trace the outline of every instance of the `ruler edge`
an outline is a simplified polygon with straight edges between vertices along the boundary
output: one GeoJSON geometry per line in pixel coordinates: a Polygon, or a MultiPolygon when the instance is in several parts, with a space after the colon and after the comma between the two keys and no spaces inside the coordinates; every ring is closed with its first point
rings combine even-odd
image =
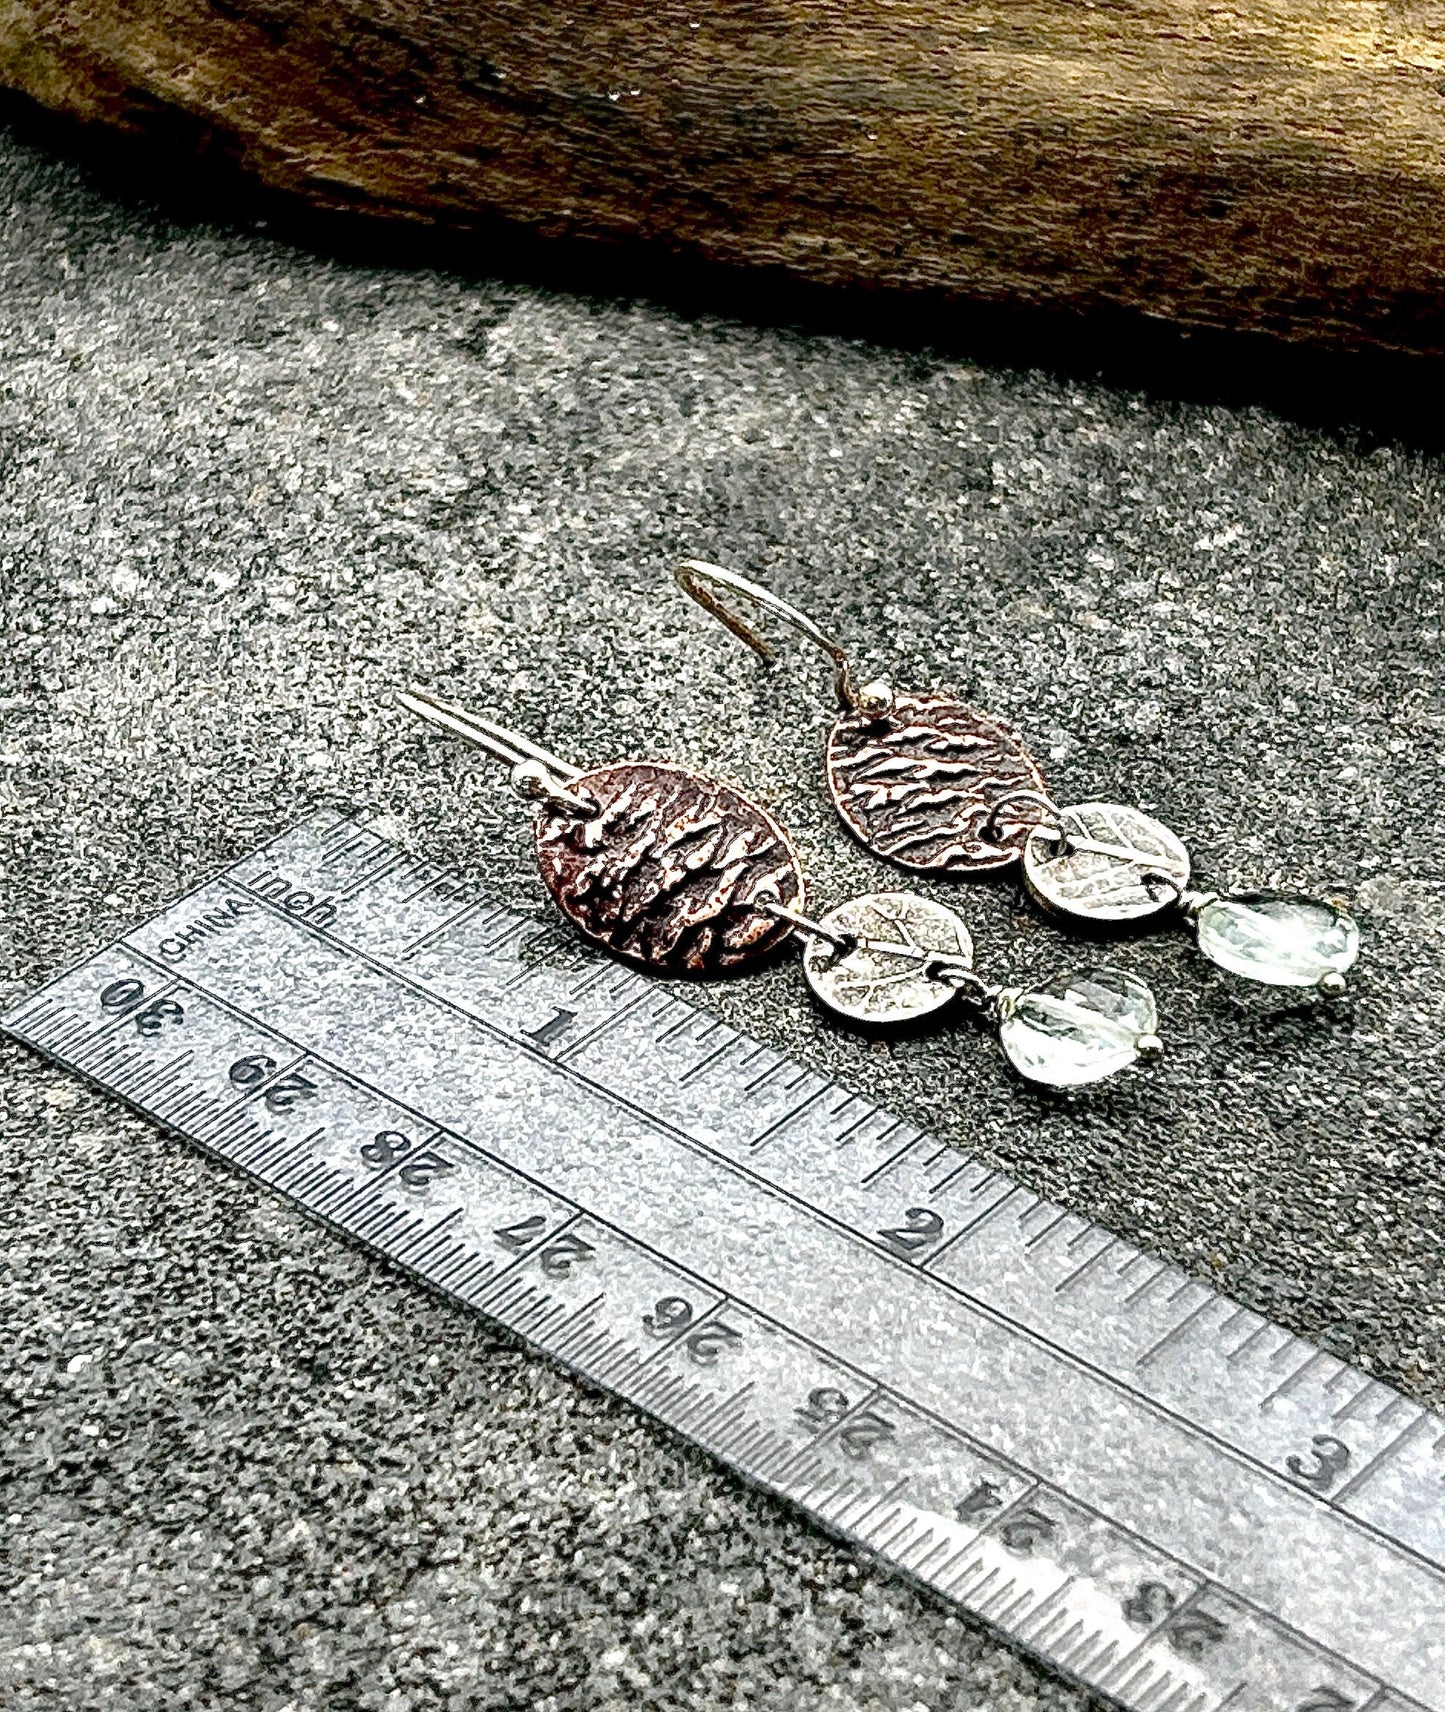
{"type": "MultiPolygon", "coordinates": [[[[333,831],[348,822],[360,834],[367,834],[407,855],[390,830],[383,832],[368,824],[353,811],[349,812],[323,804],[287,825],[238,858],[218,868],[201,880],[163,905],[159,910],[124,929],[119,934],[100,945],[26,993],[0,1016],[0,1033],[19,1044],[42,1061],[57,1065],[67,1074],[73,1076],[144,1121],[150,1128],[172,1138],[193,1149],[209,1163],[221,1165],[232,1178],[252,1185],[264,1195],[276,1197],[302,1216],[304,1221],[320,1228],[365,1252],[373,1262],[379,1261],[401,1277],[411,1287],[421,1284],[433,1299],[453,1309],[460,1309],[468,1316],[483,1322],[494,1335],[499,1335],[531,1359],[544,1361],[552,1370],[565,1376],[570,1383],[580,1383],[606,1402],[645,1417],[652,1429],[662,1429],[668,1439],[691,1454],[704,1458],[712,1470],[723,1472],[726,1477],[740,1481],[748,1489],[765,1497],[770,1504],[782,1505],[795,1520],[811,1530],[819,1532],[832,1541],[866,1562],[889,1578],[905,1582],[914,1593],[948,1614],[961,1617],[989,1636],[1008,1651],[1027,1660],[1031,1667],[1053,1676],[1057,1681],[1078,1689],[1122,1712],[1129,1712],[1125,1702],[1118,1699],[1110,1690],[1101,1688],[1026,1640],[1021,1638],[964,1602],[952,1597],[888,1557],[882,1551],[813,1510],[782,1488],[771,1484],[765,1477],[752,1473],[745,1467],[690,1436],[686,1430],[673,1424],[645,1403],[635,1401],[609,1386],[606,1381],[593,1377],[584,1370],[571,1364],[567,1358],[550,1350],[526,1334],[510,1326],[486,1309],[469,1302],[407,1263],[388,1254],[384,1248],[333,1219],[326,1213],[313,1209],[287,1189],[269,1182],[263,1176],[230,1157],[220,1148],[193,1135],[143,1106],[129,1096],[52,1050],[40,1044],[21,1031],[13,1020],[18,1012],[27,1008],[51,989],[58,986],[92,962],[110,952],[117,951],[154,963],[154,959],[126,943],[129,936],[149,926],[161,916],[180,906],[233,875],[236,870],[262,856],[287,837],[310,828],[324,816],[334,816],[330,826],[322,829],[333,831]]],[[[1283,1618],[1259,1606],[1244,1596],[1181,1559],[1171,1550],[1162,1546],[1100,1511],[1094,1506],[1061,1488],[1056,1488],[1069,1503],[1088,1512],[1107,1525],[1138,1540],[1141,1545],[1178,1566],[1180,1570],[1201,1584],[1201,1592],[1214,1587],[1228,1599],[1253,1611],[1271,1625],[1296,1639],[1306,1648],[1327,1652],[1332,1650],[1297,1629],[1283,1618]]],[[[1341,1664],[1354,1673],[1380,1683],[1352,1712],[1376,1712],[1377,1708],[1388,1706],[1392,1712],[1432,1712],[1431,1708],[1384,1682],[1342,1655],[1335,1654],[1341,1664]]],[[[367,955],[339,941],[333,941],[325,928],[302,920],[276,908],[269,900],[257,899],[273,919],[302,927],[333,948],[352,954],[367,955]]],[[[762,1321],[775,1324],[771,1316],[740,1298],[722,1290],[683,1264],[663,1255],[665,1263],[695,1278],[714,1294],[721,1295],[724,1300],[736,1300],[738,1305],[762,1321]]],[[[237,1007],[208,993],[178,971],[173,973],[171,978],[181,984],[191,986],[206,1003],[219,1004],[221,1008],[235,1011],[243,1020],[255,1022],[237,1007]]],[[[990,1447],[983,1446],[984,1454],[1003,1464],[1012,1466],[1038,1486],[1052,1485],[1041,1476],[1032,1473],[1013,1458],[990,1447]]],[[[907,1407],[932,1418],[947,1431],[954,1432],[971,1441],[971,1436],[937,1415],[934,1411],[905,1397],[900,1399],[907,1407]]],[[[1388,1544],[1415,1557],[1436,1573],[1445,1573],[1445,1569],[1387,1535],[1382,1535],[1388,1544]]],[[[704,1016],[713,1016],[730,1029],[733,1025],[703,1005],[696,1004],[692,1000],[674,995],[675,1001],[704,1016]]],[[[628,1233],[583,1208],[581,1216],[589,1218],[602,1227],[612,1230],[625,1241],[636,1242],[628,1233]]],[[[1209,1291],[1219,1300],[1230,1301],[1215,1285],[1186,1271],[1185,1275],[1209,1291]]],[[[1117,1240],[1128,1242],[1131,1247],[1136,1246],[1127,1238],[1121,1238],[1086,1215],[1075,1214],[1084,1219],[1087,1225],[1117,1240]]],[[[532,917],[510,905],[504,904],[495,907],[526,920],[535,920],[539,926],[546,926],[545,917],[532,917]]],[[[1436,1413],[1431,1407],[1388,1385],[1389,1390],[1428,1414],[1436,1413]]],[[[1221,1448],[1257,1467],[1268,1468],[1223,1441],[1219,1441],[1221,1448]]],[[[487,1032],[492,1032],[515,1050],[526,1051],[521,1043],[513,1041],[501,1031],[491,1027],[487,1032]]],[[[1156,1638],[1167,1619],[1163,1619],[1152,1631],[1145,1631],[1140,1638],[1141,1646],[1156,1638]]],[[[764,1041],[754,1041],[753,1037],[735,1029],[737,1037],[776,1052],[781,1050],[764,1041]]],[[[1032,1339],[1036,1334],[1027,1326],[1007,1321],[1007,1317],[999,1315],[1014,1330],[1032,1339]]],[[[602,968],[609,966],[606,954],[587,946],[578,948],[594,955],[602,968]]],[[[890,1388],[858,1369],[853,1369],[866,1381],[878,1389],[886,1390],[890,1388]]],[[[487,1151],[457,1132],[453,1132],[467,1146],[472,1147],[489,1159],[487,1151]]],[[[560,1069],[565,1068],[543,1051],[536,1054],[540,1060],[560,1069]]],[[[806,1070],[812,1068],[794,1059],[787,1051],[781,1051],[781,1058],[788,1063],[799,1063],[799,1067],[806,1070]]],[[[330,1071],[351,1080],[355,1079],[343,1068],[328,1064],[330,1071]]],[[[851,1367],[850,1363],[826,1351],[829,1359],[844,1367],[851,1367]]],[[[920,1135],[927,1135],[947,1146],[955,1146],[944,1138],[932,1137],[932,1131],[920,1131],[920,1135]]],[[[402,1109],[411,1109],[391,1095],[383,1093],[384,1097],[402,1109]]],[[[438,1124],[423,1113],[417,1113],[433,1126],[446,1131],[448,1126],[438,1124]]],[[[1325,1504],[1326,1508],[1355,1522],[1348,1512],[1339,1512],[1334,1505],[1325,1504]]],[[[962,1161],[973,1162],[973,1156],[956,1148],[962,1161]]],[[[813,1071],[814,1074],[822,1075],[834,1086],[840,1086],[825,1072],[813,1071]]],[[[625,963],[621,966],[630,974],[643,974],[625,963]]],[[[304,1053],[310,1050],[294,1042],[288,1042],[304,1053]]],[[[1065,1349],[1062,1353],[1077,1361],[1082,1360],[1065,1349]]],[[[1281,1330],[1297,1338],[1299,1334],[1290,1332],[1288,1327],[1280,1326],[1281,1330]]],[[[544,1191],[557,1197],[557,1192],[539,1184],[544,1191]]],[[[502,1164],[504,1169],[513,1171],[517,1169],[503,1162],[493,1162],[502,1164]]],[[[1273,1325],[1278,1323],[1266,1316],[1260,1316],[1268,1324],[1273,1325]]],[[[360,889],[364,888],[377,876],[369,876],[360,889]]],[[[797,1337],[788,1327],[780,1327],[786,1334],[797,1337]]],[[[999,1174],[1013,1181],[1008,1172],[999,1169],[999,1174]]],[[[480,898],[473,903],[487,904],[491,900],[480,898]]],[[[1139,1400],[1145,1404],[1152,1401],[1142,1395],[1139,1400]]],[[[239,889],[250,895],[250,889],[241,885],[239,889]]],[[[1311,1339],[1301,1339],[1317,1350],[1311,1339]]],[[[998,1311],[983,1309],[993,1317],[998,1311]]],[[[1092,1370],[1093,1364],[1084,1361],[1083,1365],[1092,1370]]],[[[1113,1378],[1100,1369],[1100,1376],[1113,1378]]],[[[1050,1340],[1043,1340],[1049,1348],[1053,1347],[1050,1340]]],[[[1186,1426],[1196,1425],[1184,1418],[1186,1426]]],[[[1378,1532],[1365,1524],[1361,1524],[1372,1532],[1378,1532]]],[[[1362,1373],[1362,1377],[1369,1379],[1374,1376],[1362,1373]]],[[[1133,1397],[1133,1392],[1125,1387],[1126,1393],[1133,1397]]],[[[269,1024],[261,1023],[262,1028],[270,1028],[269,1024]]],[[[1021,1500],[1011,1501],[1009,1508],[1021,1500]]],[[[1178,1264],[1164,1261],[1165,1265],[1178,1264]]],[[[444,868],[442,874],[450,876],[444,868]]],[[[790,1201],[796,1197],[786,1196],[790,1201]]],[[[453,925],[446,922],[443,927],[453,925]]]]}
{"type": "MultiPolygon", "coordinates": [[[[855,1243],[860,1234],[845,1223],[793,1191],[787,1189],[692,1137],[676,1122],[633,1101],[618,1091],[596,1082],[577,1067],[510,1035],[497,1025],[467,1010],[459,1001],[428,990],[423,982],[414,981],[401,969],[392,967],[386,957],[350,944],[331,933],[330,925],[311,922],[278,908],[275,901],[256,893],[242,881],[230,880],[233,890],[257,904],[274,917],[302,928],[328,949],[365,960],[387,977],[414,988],[425,1001],[442,1006],[503,1042],[507,1047],[525,1053],[549,1069],[571,1075],[592,1092],[688,1148],[701,1152],[719,1166],[750,1181],[753,1186],[792,1205],[855,1243]]],[[[1153,1416],[1209,1440],[1221,1454],[1255,1472],[1281,1480],[1278,1468],[1217,1434],[1188,1415],[1129,1384],[1111,1370],[1030,1324],[1016,1320],[945,1276],[928,1272],[926,1265],[915,1267],[886,1254],[880,1256],[875,1246],[863,1240],[862,1248],[873,1256],[895,1264],[905,1272],[928,1279],[945,1292],[957,1296],[973,1312],[1033,1346],[1128,1397],[1133,1405],[1153,1416]]],[[[1410,1433],[1425,1419],[1445,1427],[1445,1413],[1370,1375],[1343,1358],[1331,1355],[1310,1339],[1289,1330],[1270,1317],[1235,1301],[1215,1284],[1198,1277],[1179,1263],[1163,1260],[1083,1214],[1074,1214],[1090,1228],[1115,1242],[1121,1242],[1165,1268],[1175,1268],[1183,1278],[1208,1293],[1208,1299],[1257,1316],[1265,1326],[1277,1329],[1307,1347],[1311,1359],[1322,1356],[1358,1375],[1369,1386],[1375,1386],[1420,1413],[1406,1433],[1410,1433]]],[[[1295,1495],[1315,1504],[1352,1527],[1414,1561],[1429,1574],[1445,1580],[1445,1563],[1437,1562],[1412,1545],[1404,1543],[1375,1524],[1339,1506],[1324,1495],[1282,1482],[1295,1495]]],[[[779,1066],[785,1063],[822,1078],[833,1087],[840,1086],[823,1072],[815,1071],[783,1051],[734,1028],[735,1038],[779,1055],[779,1066]]],[[[597,960],[599,967],[620,966],[626,977],[638,978],[642,973],[624,960],[608,959],[606,954],[586,945],[579,948],[597,960]]],[[[952,1143],[919,1128],[918,1139],[927,1138],[956,1153],[962,1164],[982,1163],[952,1143]]],[[[972,1436],[925,1405],[903,1396],[905,1405],[932,1416],[947,1430],[961,1432],[966,1438],[972,1436]]],[[[674,995],[674,1001],[700,1016],[711,1016],[721,1025],[731,1029],[733,1025],[705,1007],[674,995]]],[[[984,1167],[1025,1194],[1034,1194],[1001,1167],[984,1167]]],[[[506,905],[497,905],[495,910],[516,916],[521,923],[532,919],[506,905]]],[[[227,883],[231,868],[213,877],[207,884],[227,883]]],[[[1006,1463],[1014,1460],[1006,1454],[991,1450],[987,1453],[1006,1463]]],[[[360,890],[385,874],[385,869],[359,884],[360,890]]],[[[131,952],[154,964],[156,960],[147,952],[131,952]]],[[[1108,1518],[1104,1518],[1127,1534],[1134,1531],[1108,1518]]],[[[374,831],[372,835],[395,848],[393,841],[374,831]]],[[[1047,1202],[1065,1215],[1070,1210],[1053,1201],[1047,1202]]],[[[1289,1628],[1282,1620],[1265,1613],[1269,1619],[1289,1628]]],[[[218,1002],[214,996],[198,989],[211,1002],[218,1002]]],[[[1202,1579],[1209,1580],[1203,1571],[1192,1571],[1202,1579]]],[[[1043,1204],[1048,1197],[1034,1195],[1037,1202],[1043,1204]]],[[[883,1107],[874,1107],[876,1111],[892,1117],[883,1107]]],[[[1072,1500],[1087,1509],[1094,1508],[1080,1500],[1072,1500]]],[[[112,943],[123,947],[125,935],[112,943]]],[[[365,832],[372,830],[358,824],[358,831],[365,832]]],[[[1250,1603],[1231,1591],[1229,1596],[1250,1603]]],[[[869,1099],[867,1095],[852,1095],[856,1098],[869,1099]]],[[[1368,1472],[1378,1457],[1362,1472],[1368,1472]]],[[[912,1120],[894,1119],[908,1124],[912,1120]]],[[[442,932],[453,924],[445,923],[442,932]]],[[[882,1381],[868,1380],[881,1386],[882,1381]]],[[[1165,1550],[1161,1555],[1174,1556],[1165,1550]]]]}
{"type": "MultiPolygon", "coordinates": [[[[799,1524],[863,1560],[887,1579],[905,1582],[912,1592],[949,1616],[962,1619],[1038,1671],[1121,1712],[1130,1712],[1127,1704],[963,1602],[953,1598],[766,1479],[704,1444],[643,1402],[636,1402],[529,1336],[389,1253],[373,1240],[354,1231],[229,1156],[221,1148],[192,1135],[84,1069],[15,1030],[7,1015],[0,1017],[0,1032],[44,1063],[53,1064],[165,1138],[181,1143],[209,1167],[220,1166],[227,1177],[300,1215],[300,1223],[342,1240],[411,1288],[421,1287],[431,1299],[511,1345],[514,1351],[541,1362],[573,1384],[579,1384],[608,1406],[645,1419],[651,1431],[660,1431],[676,1448],[703,1462],[708,1473],[736,1481],[774,1506],[780,1506],[799,1524]]],[[[1351,1712],[1371,1712],[1387,1694],[1406,1712],[1433,1712],[1383,1684],[1351,1712]]],[[[1214,1583],[1151,1541],[1136,1536],[1151,1550],[1173,1561],[1183,1572],[1242,1604],[1249,1604],[1222,1584],[1214,1583]]],[[[692,1273],[707,1289],[771,1324],[771,1316],[692,1273]]],[[[1270,1612],[1259,1614],[1312,1649],[1319,1645],[1270,1612]]],[[[118,938],[64,971],[69,975],[112,949],[130,949],[118,938]]],[[[1068,1501],[1123,1532],[1132,1532],[1068,1493],[1068,1501]]],[[[1140,1635],[1141,1646],[1154,1638],[1166,1619],[1140,1635]]],[[[592,1213],[582,1215],[610,1230],[616,1228],[592,1213]]],[[[1036,1488],[1046,1483],[1016,1464],[1036,1488]]],[[[26,1003],[54,984],[52,980],[22,1002],[26,1003]]],[[[1344,1658],[1344,1665],[1358,1672],[1358,1667],[1344,1658]]],[[[1000,1463],[1011,1460],[991,1451],[1000,1463]]],[[[682,1273],[688,1268],[670,1261],[682,1273]]]]}
{"type": "MultiPolygon", "coordinates": [[[[550,1069],[564,1073],[570,1072],[576,1081],[590,1088],[593,1093],[662,1132],[681,1145],[700,1152],[728,1171],[746,1178],[757,1188],[799,1209],[803,1214],[831,1227],[851,1243],[859,1241],[859,1233],[802,1197],[760,1175],[749,1172],[746,1166],[690,1136],[673,1121],[630,1100],[618,1091],[596,1083],[577,1067],[523,1041],[516,1040],[497,1025],[471,1013],[455,999],[429,992],[423,983],[411,980],[404,971],[392,967],[386,959],[373,952],[350,945],[330,932],[329,926],[311,922],[278,908],[273,900],[257,894],[242,881],[229,879],[233,870],[227,869],[205,884],[229,884],[235,892],[253,901],[274,918],[303,929],[323,945],[334,951],[366,961],[390,979],[414,987],[420,997],[454,1012],[470,1025],[479,1027],[512,1049],[523,1052],[550,1069]]],[[[1208,1440],[1220,1454],[1252,1471],[1277,1480],[1281,1478],[1277,1468],[1166,1403],[1129,1385],[1114,1372],[1033,1326],[1013,1319],[1004,1311],[980,1299],[957,1283],[939,1274],[930,1273],[925,1266],[915,1267],[886,1254],[879,1256],[875,1247],[864,1240],[862,1247],[876,1258],[893,1262],[905,1272],[913,1273],[928,1279],[941,1289],[963,1301],[973,1313],[997,1325],[1011,1335],[1033,1345],[1050,1357],[1071,1366],[1128,1398],[1132,1405],[1163,1421],[1208,1440]]],[[[1208,1293],[1208,1300],[1256,1314],[1262,1324],[1279,1330],[1309,1348],[1311,1359],[1323,1356],[1354,1372],[1369,1385],[1374,1385],[1420,1413],[1416,1420],[1396,1442],[1400,1442],[1424,1420],[1436,1421],[1445,1429],[1445,1416],[1431,1406],[1410,1397],[1393,1386],[1366,1373],[1340,1357],[1331,1356],[1314,1343],[1255,1310],[1245,1308],[1213,1284],[1198,1278],[1176,1262],[1159,1261],[1162,1268],[1174,1267],[1183,1277],[1208,1293]]],[[[1352,1528],[1412,1560],[1432,1576],[1445,1580],[1445,1564],[1430,1558],[1417,1548],[1399,1540],[1375,1524],[1341,1507],[1326,1496],[1285,1483],[1295,1496],[1317,1505],[1352,1528]]],[[[786,1054],[738,1030],[733,1030],[737,1039],[779,1054],[779,1064],[795,1065],[806,1073],[825,1076],[786,1054]]],[[[1090,1228],[1117,1242],[1125,1243],[1137,1253],[1153,1259],[1159,1258],[1084,1215],[1076,1214],[1090,1228]]],[[[967,1438],[972,1436],[927,1406],[905,1397],[901,1400],[909,1407],[933,1416],[945,1430],[960,1432],[967,1438]]],[[[733,1028],[730,1023],[705,1007],[674,996],[674,1002],[685,1006],[694,1014],[714,1017],[722,1026],[733,1028]]],[[[974,1158],[928,1131],[919,1130],[919,1140],[925,1136],[957,1153],[963,1164],[978,1163],[974,1158]]],[[[120,947],[152,964],[156,961],[150,954],[126,947],[122,936],[105,949],[120,947]]],[[[1015,1182],[1008,1172],[996,1167],[988,1169],[1028,1195],[1035,1192],[1015,1182]]],[[[520,924],[532,919],[506,905],[497,905],[496,911],[517,917],[520,924]]],[[[583,947],[589,956],[595,957],[600,968],[609,968],[609,958],[590,947],[583,947]]],[[[386,867],[358,885],[362,891],[375,879],[385,877],[386,867]]],[[[1099,1512],[1102,1518],[1126,1534],[1134,1531],[1099,1512]]],[[[623,963],[624,977],[638,978],[641,972],[623,963]]],[[[209,1002],[227,1004],[198,987],[198,991],[209,1002]]],[[[1262,1614],[1286,1629],[1292,1626],[1266,1612],[1262,1614]]],[[[1007,1454],[988,1451],[1002,1462],[1013,1461],[1007,1454]]],[[[1212,1581],[1203,1570],[1189,1571],[1205,1581],[1212,1581]]],[[[1164,1556],[1173,1557],[1173,1553],[1144,1541],[1164,1556]]],[[[1247,1604],[1251,1602],[1226,1588],[1229,1596],[1247,1604]]],[[[864,1374],[864,1379],[875,1386],[883,1383],[864,1374]]],[[[1094,1508],[1081,1500],[1071,1499],[1087,1509],[1094,1508]]],[[[1325,1643],[1309,1641],[1302,1635],[1307,1644],[1320,1646],[1325,1643]]],[[[1347,1659],[1340,1659],[1343,1664],[1355,1669],[1347,1659]]],[[[186,895],[194,897],[204,886],[186,895]]],[[[1046,1197],[1036,1196],[1036,1201],[1043,1203],[1046,1197]]],[[[1069,1210],[1060,1206],[1059,1212],[1066,1214],[1069,1210]]],[[[1378,1457],[1363,1472],[1369,1472],[1378,1457]]],[[[834,1088],[839,1085],[825,1077],[834,1088]]],[[[392,843],[389,839],[382,838],[384,844],[392,843]]],[[[443,924],[443,931],[452,924],[443,924]]]]}

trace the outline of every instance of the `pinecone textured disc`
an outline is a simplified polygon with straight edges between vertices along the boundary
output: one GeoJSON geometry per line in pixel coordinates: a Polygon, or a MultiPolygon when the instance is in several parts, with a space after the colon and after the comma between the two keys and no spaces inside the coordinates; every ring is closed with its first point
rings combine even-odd
{"type": "Polygon", "coordinates": [[[696,773],[664,763],[618,761],[582,775],[568,787],[599,806],[590,819],[544,804],[534,830],[539,868],[558,905],[583,934],[607,950],[665,974],[716,975],[728,972],[778,948],[793,930],[749,905],[766,897],[801,912],[806,902],[802,869],[789,837],[772,817],[734,789],[696,773]]]}
{"type": "Polygon", "coordinates": [[[1040,809],[1023,803],[1002,812],[987,838],[982,833],[997,802],[1015,791],[1045,792],[1044,777],[1030,754],[1006,726],[953,699],[940,696],[898,694],[891,714],[879,720],[854,711],[841,714],[832,728],[826,757],[829,788],[840,816],[864,845],[904,867],[931,873],[983,874],[1015,863],[1031,828],[1039,823],[1040,809]]]}

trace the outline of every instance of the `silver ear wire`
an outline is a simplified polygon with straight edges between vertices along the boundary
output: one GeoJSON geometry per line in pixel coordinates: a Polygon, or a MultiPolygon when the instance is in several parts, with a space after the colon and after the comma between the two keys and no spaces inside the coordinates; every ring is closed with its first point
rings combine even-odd
{"type": "Polygon", "coordinates": [[[510,767],[512,787],[525,799],[546,801],[591,817],[596,811],[596,804],[566,788],[582,776],[582,772],[516,732],[452,703],[445,702],[415,685],[394,694],[395,704],[431,724],[468,740],[510,767]]]}
{"type": "Polygon", "coordinates": [[[858,686],[844,648],[798,608],[746,577],[722,567],[699,561],[683,561],[675,567],[674,578],[687,594],[768,663],[776,659],[776,653],[761,631],[724,598],[725,593],[738,596],[778,619],[828,654],[834,664],[836,692],[843,706],[874,718],[884,718],[893,709],[894,691],[883,679],[858,686]]]}

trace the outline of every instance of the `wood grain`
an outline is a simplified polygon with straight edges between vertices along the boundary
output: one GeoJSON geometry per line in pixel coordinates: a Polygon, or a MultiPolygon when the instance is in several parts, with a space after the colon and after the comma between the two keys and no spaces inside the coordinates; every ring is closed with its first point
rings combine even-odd
{"type": "Polygon", "coordinates": [[[227,156],[266,185],[321,204],[461,227],[500,217],[538,235],[652,245],[688,259],[781,273],[814,284],[931,293],[945,300],[1132,310],[1192,325],[1262,330],[1341,347],[1445,350],[1445,0],[712,0],[708,2],[454,0],[0,0],[0,80],[67,115],[227,156]]]}

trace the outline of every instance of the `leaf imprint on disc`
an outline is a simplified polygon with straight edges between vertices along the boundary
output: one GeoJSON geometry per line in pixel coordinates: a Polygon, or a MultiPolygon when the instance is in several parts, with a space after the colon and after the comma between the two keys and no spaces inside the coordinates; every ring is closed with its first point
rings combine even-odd
{"type": "Polygon", "coordinates": [[[1168,828],[1135,808],[1093,801],[1064,809],[1061,826],[1072,842],[1063,847],[1042,832],[1029,841],[1023,857],[1027,884],[1045,908],[1100,923],[1118,923],[1143,918],[1168,908],[1190,880],[1190,860],[1186,848],[1168,828]]]}

